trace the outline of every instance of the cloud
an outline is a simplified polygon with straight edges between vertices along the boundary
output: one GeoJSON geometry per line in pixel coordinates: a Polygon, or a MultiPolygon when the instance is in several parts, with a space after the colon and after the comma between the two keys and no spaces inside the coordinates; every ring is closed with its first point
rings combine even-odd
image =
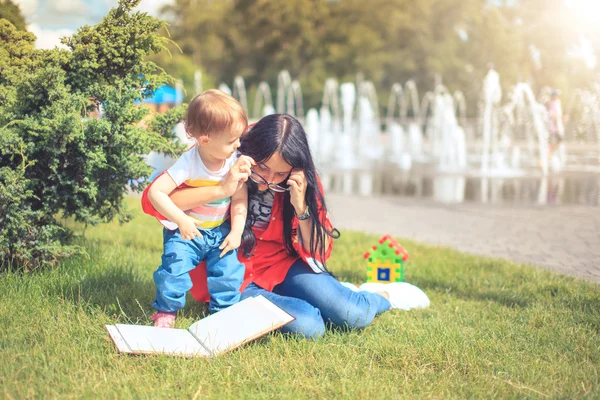
{"type": "MultiPolygon", "coordinates": [[[[135,9],[139,11],[146,12],[151,15],[156,17],[160,17],[160,9],[166,5],[173,4],[175,0],[142,0],[140,5],[135,9]]],[[[97,2],[105,6],[107,11],[111,8],[116,7],[118,3],[118,0],[97,0],[97,2]]],[[[63,1],[69,1],[65,0],[63,1]]]]}
{"type": "Polygon", "coordinates": [[[166,5],[173,4],[173,0],[142,0],[140,4],[136,9],[145,12],[151,15],[159,17],[159,13],[161,8],[166,5]]]}
{"type": "Polygon", "coordinates": [[[15,0],[15,2],[19,5],[22,12],[26,19],[34,15],[35,15],[36,12],[38,8],[39,1],[37,0],[15,0]]]}
{"type": "MultiPolygon", "coordinates": [[[[52,48],[57,45],[60,47],[59,39],[64,36],[70,36],[80,27],[84,25],[93,25],[99,23],[112,7],[118,5],[118,0],[15,0],[19,5],[28,24],[28,29],[37,36],[36,48],[52,48]]],[[[159,16],[159,11],[164,5],[172,4],[174,0],[142,0],[137,9],[155,16],[159,16]]]]}
{"type": "Polygon", "coordinates": [[[35,48],[40,49],[51,49],[55,47],[64,48],[68,48],[61,43],[60,42],[60,38],[67,36],[71,36],[75,31],[66,28],[60,29],[44,29],[35,24],[31,24],[26,28],[36,36],[35,48]]]}
{"type": "Polygon", "coordinates": [[[54,10],[59,13],[62,13],[71,15],[85,15],[87,10],[86,6],[82,0],[53,0],[48,2],[49,8],[54,10]]]}
{"type": "Polygon", "coordinates": [[[35,24],[43,30],[53,30],[68,29],[75,30],[79,27],[86,24],[94,24],[100,21],[102,17],[107,13],[109,7],[96,7],[97,0],[15,0],[19,3],[28,24],[35,24]]]}

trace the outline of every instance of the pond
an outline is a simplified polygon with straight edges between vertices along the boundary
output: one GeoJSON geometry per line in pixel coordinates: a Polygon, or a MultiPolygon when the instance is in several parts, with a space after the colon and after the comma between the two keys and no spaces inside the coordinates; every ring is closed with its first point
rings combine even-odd
{"type": "Polygon", "coordinates": [[[481,176],[474,172],[459,174],[448,174],[440,173],[431,168],[416,168],[406,171],[390,166],[375,169],[342,171],[338,170],[322,170],[320,175],[327,192],[350,195],[369,196],[390,196],[409,197],[436,201],[443,203],[463,203],[470,202],[484,204],[529,205],[555,206],[568,205],[600,206],[600,172],[565,172],[543,176],[535,173],[516,176],[481,176]]]}

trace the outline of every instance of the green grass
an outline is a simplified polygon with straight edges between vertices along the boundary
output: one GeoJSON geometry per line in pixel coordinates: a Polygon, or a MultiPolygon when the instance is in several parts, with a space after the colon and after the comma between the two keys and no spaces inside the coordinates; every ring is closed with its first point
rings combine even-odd
{"type": "MultiPolygon", "coordinates": [[[[154,219],[137,214],[133,222],[125,225],[111,224],[88,229],[81,240],[90,256],[69,260],[56,269],[27,274],[5,273],[0,275],[0,397],[9,398],[311,398],[463,398],[467,397],[538,398],[600,398],[600,286],[514,263],[471,256],[447,249],[401,240],[411,256],[406,269],[406,279],[424,290],[431,298],[431,307],[425,310],[391,311],[378,316],[372,325],[362,331],[346,332],[332,331],[319,341],[300,340],[273,334],[213,360],[147,356],[119,356],[104,329],[104,323],[149,323],[154,290],[152,275],[161,255],[161,230],[154,219]]],[[[341,279],[359,283],[364,280],[365,265],[361,255],[379,238],[355,232],[343,232],[329,265],[341,279]]],[[[184,328],[207,313],[204,306],[190,302],[178,319],[177,325],[184,328]]],[[[138,199],[128,199],[135,208],[138,199]]]]}

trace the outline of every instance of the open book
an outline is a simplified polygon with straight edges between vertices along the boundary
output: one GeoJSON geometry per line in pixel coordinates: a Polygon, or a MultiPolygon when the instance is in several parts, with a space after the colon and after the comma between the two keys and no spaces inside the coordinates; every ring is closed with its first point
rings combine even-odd
{"type": "Polygon", "coordinates": [[[187,330],[183,329],[158,328],[149,326],[117,324],[105,326],[120,353],[139,354],[163,354],[181,356],[213,357],[243,345],[285,325],[296,319],[261,295],[244,300],[194,323],[187,330]]]}

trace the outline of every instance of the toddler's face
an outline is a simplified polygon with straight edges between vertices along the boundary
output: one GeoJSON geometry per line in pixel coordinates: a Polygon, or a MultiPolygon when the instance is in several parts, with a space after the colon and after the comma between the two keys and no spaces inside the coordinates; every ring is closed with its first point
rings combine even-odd
{"type": "Polygon", "coordinates": [[[240,138],[244,132],[243,127],[235,127],[229,132],[224,132],[218,135],[214,135],[208,138],[208,142],[205,146],[212,156],[218,159],[227,159],[233,155],[240,145],[240,138]]]}

